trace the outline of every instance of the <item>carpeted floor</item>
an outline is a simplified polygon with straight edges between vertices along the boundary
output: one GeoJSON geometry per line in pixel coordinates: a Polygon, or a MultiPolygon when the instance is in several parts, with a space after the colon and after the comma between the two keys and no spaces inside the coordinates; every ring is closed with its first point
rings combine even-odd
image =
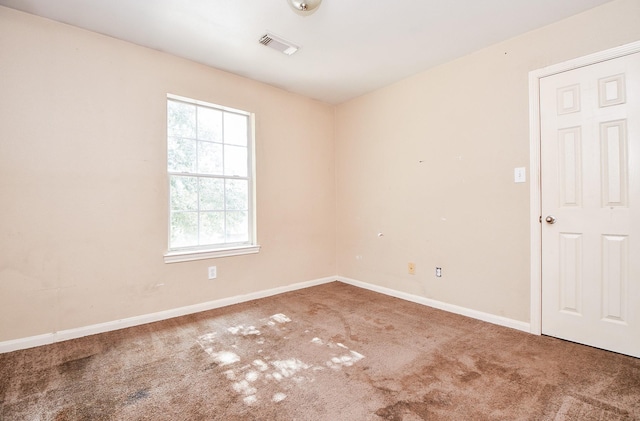
{"type": "Polygon", "coordinates": [[[407,420],[640,420],[640,360],[547,337],[540,337],[436,310],[337,282],[175,319],[41,347],[0,355],[0,420],[327,420],[407,420]]]}

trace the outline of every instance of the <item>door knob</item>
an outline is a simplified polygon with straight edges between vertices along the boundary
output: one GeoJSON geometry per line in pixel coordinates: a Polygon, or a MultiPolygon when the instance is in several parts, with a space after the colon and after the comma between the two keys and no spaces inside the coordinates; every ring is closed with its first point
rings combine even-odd
{"type": "Polygon", "coordinates": [[[556,218],[554,216],[550,215],[545,218],[545,221],[550,224],[554,224],[556,222],[556,218]]]}

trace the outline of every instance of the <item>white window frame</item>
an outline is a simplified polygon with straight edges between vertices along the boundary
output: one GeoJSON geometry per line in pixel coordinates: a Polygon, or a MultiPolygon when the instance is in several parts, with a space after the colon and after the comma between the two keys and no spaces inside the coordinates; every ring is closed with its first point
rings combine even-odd
{"type": "MultiPolygon", "coordinates": [[[[249,112],[167,93],[166,107],[170,101],[184,102],[188,104],[212,108],[222,111],[245,115],[248,119],[248,142],[247,146],[248,162],[248,173],[246,178],[249,185],[248,201],[249,241],[242,243],[231,243],[215,245],[187,247],[170,249],[164,254],[164,263],[172,263],[217,258],[258,253],[261,247],[257,243],[255,187],[256,183],[255,168],[255,115],[249,112]]],[[[166,182],[168,195],[167,210],[167,245],[170,245],[171,225],[171,210],[170,179],[172,175],[198,175],[198,173],[183,173],[168,171],[168,161],[166,167],[166,182]]],[[[168,132],[164,139],[168,142],[168,132]]],[[[167,152],[167,146],[165,142],[165,152],[167,152]]],[[[165,128],[168,128],[165,120],[165,128]]]]}

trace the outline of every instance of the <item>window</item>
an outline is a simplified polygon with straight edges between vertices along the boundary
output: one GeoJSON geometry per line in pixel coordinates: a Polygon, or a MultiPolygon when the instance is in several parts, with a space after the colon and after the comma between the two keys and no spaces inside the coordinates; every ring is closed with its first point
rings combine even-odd
{"type": "Polygon", "coordinates": [[[165,256],[165,262],[170,262],[257,252],[259,247],[255,245],[253,198],[253,134],[251,113],[174,96],[169,96],[167,100],[167,166],[169,181],[169,251],[165,256]]]}

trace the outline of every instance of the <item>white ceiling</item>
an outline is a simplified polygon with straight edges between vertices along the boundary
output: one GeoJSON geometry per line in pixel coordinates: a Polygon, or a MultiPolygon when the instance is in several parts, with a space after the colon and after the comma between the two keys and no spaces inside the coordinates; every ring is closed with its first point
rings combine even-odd
{"type": "Polygon", "coordinates": [[[169,53],[260,81],[325,102],[337,104],[484,47],[603,4],[610,0],[324,0],[317,12],[305,17],[295,14],[284,0],[0,0],[0,4],[169,53]],[[302,47],[295,55],[287,56],[258,43],[259,39],[267,30],[302,47]]]}

